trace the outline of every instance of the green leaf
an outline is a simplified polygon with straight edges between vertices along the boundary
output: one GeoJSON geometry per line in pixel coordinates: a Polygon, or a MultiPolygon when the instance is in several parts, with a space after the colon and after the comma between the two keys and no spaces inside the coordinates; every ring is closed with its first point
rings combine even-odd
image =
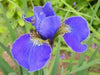
{"type": "Polygon", "coordinates": [[[7,52],[10,57],[12,57],[12,56],[9,49],[2,43],[0,41],[0,46],[7,52]]]}
{"type": "Polygon", "coordinates": [[[90,25],[92,25],[92,23],[97,11],[99,8],[100,4],[100,0],[98,0],[97,5],[96,3],[95,11],[94,9],[93,14],[91,20],[90,25]]]}
{"type": "Polygon", "coordinates": [[[61,75],[64,75],[64,70],[62,66],[61,75]]]}
{"type": "MultiPolygon", "coordinates": [[[[68,68],[69,72],[73,71],[72,70],[73,64],[72,62],[74,61],[75,53],[73,52],[69,63],[68,68]]],[[[66,74],[69,75],[71,74],[66,74]]]]}
{"type": "Polygon", "coordinates": [[[50,75],[57,75],[59,62],[60,52],[60,36],[59,38],[57,51],[53,65],[52,70],[50,75]]]}
{"type": "Polygon", "coordinates": [[[14,10],[10,9],[9,9],[6,14],[7,16],[7,18],[12,18],[15,12],[14,10]]]}
{"type": "Polygon", "coordinates": [[[100,45],[94,52],[88,61],[89,62],[91,62],[95,57],[100,47],[100,45]]]}
{"type": "Polygon", "coordinates": [[[4,75],[8,75],[8,73],[13,72],[15,72],[13,70],[5,60],[3,59],[1,55],[0,56],[0,68],[4,74],[4,75]]]}
{"type": "Polygon", "coordinates": [[[47,67],[46,67],[42,70],[44,70],[44,75],[49,75],[49,72],[47,67]]]}
{"type": "Polygon", "coordinates": [[[12,59],[16,65],[17,69],[18,68],[18,64],[16,62],[12,57],[10,50],[2,43],[0,41],[0,47],[4,49],[2,50],[5,50],[12,59]]]}
{"type": "MultiPolygon", "coordinates": [[[[82,54],[76,67],[78,68],[79,67],[83,65],[85,54],[86,56],[86,52],[82,53],[82,54]]],[[[87,43],[88,48],[89,48],[92,42],[94,35],[94,33],[93,33],[88,40],[87,43]]],[[[83,72],[77,72],[77,75],[79,75],[83,72]]],[[[88,50],[88,49],[87,48],[87,50],[88,50]]]]}
{"type": "Polygon", "coordinates": [[[23,68],[22,69],[22,74],[25,75],[29,75],[28,70],[27,70],[23,68]]]}
{"type": "Polygon", "coordinates": [[[21,20],[18,20],[18,22],[20,26],[24,26],[24,22],[23,19],[19,19],[21,20]]]}
{"type": "Polygon", "coordinates": [[[95,60],[93,61],[92,61],[83,65],[79,67],[74,70],[72,70],[72,71],[67,74],[70,74],[75,73],[86,69],[90,67],[91,66],[92,66],[96,64],[100,64],[100,60],[95,60]]]}
{"type": "Polygon", "coordinates": [[[12,72],[7,75],[18,75],[16,73],[12,72]]]}
{"type": "Polygon", "coordinates": [[[72,69],[72,64],[73,66],[72,62],[74,61],[75,53],[73,51],[71,58],[68,66],[68,70],[71,71],[72,69]]]}
{"type": "MultiPolygon", "coordinates": [[[[28,10],[27,5],[27,0],[23,0],[23,2],[24,14],[26,14],[27,16],[28,12],[27,14],[28,10]]],[[[27,23],[25,23],[26,32],[30,32],[29,27],[27,23]]]]}
{"type": "Polygon", "coordinates": [[[6,15],[3,5],[0,3],[0,7],[3,13],[4,18],[6,22],[6,24],[10,33],[12,40],[13,42],[17,37],[14,31],[11,26],[9,21],[6,15]]]}

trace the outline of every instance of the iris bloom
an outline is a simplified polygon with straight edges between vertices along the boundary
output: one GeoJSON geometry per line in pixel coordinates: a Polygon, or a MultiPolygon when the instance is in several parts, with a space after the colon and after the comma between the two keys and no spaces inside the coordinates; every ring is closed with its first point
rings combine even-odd
{"type": "Polygon", "coordinates": [[[25,18],[25,15],[23,15],[23,19],[27,22],[29,22],[33,25],[34,25],[38,33],[40,34],[41,38],[45,40],[46,39],[50,39],[52,42],[52,40],[54,36],[54,35],[60,26],[61,22],[61,20],[59,16],[55,15],[54,11],[53,10],[50,2],[47,2],[43,7],[37,6],[35,6],[33,10],[34,12],[34,16],[28,17],[30,18],[25,18]]]}
{"type": "Polygon", "coordinates": [[[40,36],[40,37],[38,37],[37,37],[34,35],[29,34],[25,34],[20,37],[13,43],[12,48],[12,54],[14,58],[18,63],[19,64],[23,67],[29,70],[29,72],[36,71],[44,67],[44,66],[50,58],[51,52],[52,50],[50,45],[49,42],[43,40],[50,39],[51,42],[52,40],[54,35],[60,26],[60,21],[61,23],[60,17],[55,15],[55,14],[50,3],[51,2],[47,2],[43,7],[37,6],[35,6],[33,10],[34,10],[34,16],[28,17],[30,18],[25,18],[25,15],[23,15],[23,18],[25,22],[30,22],[31,24],[35,26],[36,30],[40,36]],[[41,37],[43,39],[41,39],[39,38],[41,37]],[[35,23],[34,21],[35,19],[35,23]]]}
{"type": "Polygon", "coordinates": [[[67,45],[72,48],[73,51],[78,52],[83,52],[87,50],[87,45],[84,44],[84,45],[80,43],[87,38],[89,34],[89,30],[87,22],[85,19],[79,16],[74,16],[72,17],[71,17],[65,20],[65,22],[64,22],[67,28],[66,27],[67,31],[67,32],[63,34],[63,37],[67,45]]]}
{"type": "Polygon", "coordinates": [[[23,18],[25,22],[29,22],[33,25],[35,26],[36,30],[40,36],[41,37],[36,37],[38,36],[29,34],[28,33],[23,35],[20,37],[13,43],[12,48],[12,54],[15,60],[23,67],[29,70],[29,72],[36,71],[44,67],[47,62],[50,58],[51,53],[52,49],[51,48],[51,43],[50,43],[55,37],[61,34],[62,34],[65,41],[68,46],[72,48],[73,51],[78,52],[84,52],[87,48],[87,46],[86,45],[82,45],[81,42],[87,38],[89,34],[89,30],[87,22],[84,18],[77,16],[71,17],[65,20],[65,22],[61,24],[61,20],[59,16],[56,16],[54,12],[50,3],[51,2],[47,2],[43,7],[37,6],[35,6],[33,10],[34,10],[34,16],[32,16],[28,18],[25,17],[25,15],[23,15],[23,18]],[[50,41],[49,43],[46,39],[50,39],[50,41]]]}

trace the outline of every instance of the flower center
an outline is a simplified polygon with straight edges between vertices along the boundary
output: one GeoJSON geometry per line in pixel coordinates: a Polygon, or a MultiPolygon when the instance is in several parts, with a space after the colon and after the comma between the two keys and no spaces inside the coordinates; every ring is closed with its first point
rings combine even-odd
{"type": "Polygon", "coordinates": [[[42,45],[42,42],[38,39],[33,39],[35,40],[31,39],[33,43],[33,46],[38,46],[42,45]]]}
{"type": "Polygon", "coordinates": [[[33,42],[33,46],[37,46],[35,45],[39,46],[43,44],[37,39],[38,40],[34,40],[33,42]]]}
{"type": "Polygon", "coordinates": [[[72,30],[72,28],[68,25],[67,24],[65,28],[66,32],[66,33],[70,33],[72,30]]]}
{"type": "Polygon", "coordinates": [[[70,33],[72,30],[70,26],[65,24],[66,23],[62,23],[58,30],[54,36],[54,38],[58,36],[58,35],[62,35],[66,33],[70,33]]]}

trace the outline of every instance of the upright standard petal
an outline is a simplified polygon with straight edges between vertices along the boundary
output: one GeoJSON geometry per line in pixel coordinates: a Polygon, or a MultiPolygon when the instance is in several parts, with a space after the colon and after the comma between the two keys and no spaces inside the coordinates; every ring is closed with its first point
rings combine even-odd
{"type": "Polygon", "coordinates": [[[46,2],[43,8],[43,11],[46,15],[46,17],[50,16],[54,16],[55,14],[53,10],[52,6],[50,2],[46,2]]]}
{"type": "Polygon", "coordinates": [[[87,48],[87,46],[86,45],[82,45],[81,42],[87,38],[89,34],[89,30],[87,22],[84,18],[77,16],[73,16],[75,17],[71,17],[66,20],[65,19],[65,24],[70,26],[71,30],[71,32],[69,33],[65,33],[63,36],[63,37],[65,41],[68,45],[69,46],[74,50],[72,51],[79,52],[84,52],[87,48]]]}
{"type": "Polygon", "coordinates": [[[34,7],[33,12],[34,10],[35,22],[35,27],[38,33],[38,30],[39,32],[41,22],[47,17],[52,16],[56,15],[55,14],[52,7],[50,2],[49,2],[45,3],[45,5],[43,7],[37,6],[34,7]]]}
{"type": "Polygon", "coordinates": [[[41,22],[40,26],[40,30],[38,32],[42,37],[44,39],[48,39],[52,40],[55,33],[56,33],[60,26],[61,22],[61,20],[59,16],[51,16],[46,18],[41,22]]]}
{"type": "Polygon", "coordinates": [[[40,25],[42,21],[46,16],[44,12],[43,11],[42,7],[38,6],[35,6],[34,9],[35,23],[35,27],[38,33],[40,25]]]}
{"type": "Polygon", "coordinates": [[[20,65],[25,68],[29,70],[29,72],[36,71],[44,67],[46,63],[50,58],[51,50],[51,48],[48,43],[44,42],[45,43],[40,42],[39,39],[36,39],[29,34],[26,34],[22,36],[16,40],[12,46],[12,54],[14,58],[19,64],[20,65]]]}

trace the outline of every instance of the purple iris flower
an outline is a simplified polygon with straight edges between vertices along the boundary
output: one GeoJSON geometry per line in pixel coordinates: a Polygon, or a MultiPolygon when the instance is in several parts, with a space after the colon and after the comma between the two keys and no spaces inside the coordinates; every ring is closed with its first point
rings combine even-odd
{"type": "Polygon", "coordinates": [[[81,44],[81,42],[87,38],[89,34],[89,30],[87,22],[85,19],[79,16],[75,16],[71,17],[65,20],[65,22],[64,22],[67,27],[70,27],[66,29],[69,31],[67,32],[63,35],[63,37],[67,45],[72,48],[73,51],[78,52],[82,52],[86,51],[87,47],[87,45],[85,44],[81,44]]]}
{"type": "Polygon", "coordinates": [[[55,33],[56,33],[59,27],[60,27],[61,21],[60,17],[56,15],[55,14],[52,7],[50,2],[47,2],[43,7],[37,6],[35,6],[33,10],[34,12],[34,16],[33,16],[26,18],[23,17],[24,21],[29,22],[33,25],[34,25],[37,31],[40,35],[42,39],[47,40],[45,39],[50,39],[51,42],[53,38],[55,33]],[[36,22],[33,22],[34,21],[36,22]]]}
{"type": "Polygon", "coordinates": [[[62,25],[61,22],[61,20],[59,16],[56,16],[54,12],[50,3],[51,2],[47,2],[43,7],[37,6],[35,6],[33,10],[34,10],[34,16],[32,16],[28,18],[24,17],[26,16],[24,14],[23,17],[24,21],[29,22],[33,25],[35,26],[36,30],[40,36],[40,37],[38,37],[34,35],[28,34],[28,33],[23,35],[20,37],[13,43],[12,48],[12,54],[15,60],[23,67],[29,70],[29,72],[36,71],[44,67],[49,59],[50,59],[51,51],[52,51],[51,46],[51,42],[54,37],[60,35],[62,33],[63,33],[63,37],[67,45],[72,48],[73,51],[78,52],[84,52],[87,48],[87,46],[86,45],[82,45],[81,42],[87,38],[89,34],[89,30],[87,22],[84,18],[77,16],[71,17],[66,20],[65,21],[62,25]],[[46,39],[50,39],[50,42],[47,42],[46,39]],[[63,28],[65,29],[60,29],[63,28]],[[41,37],[41,39],[39,38],[41,37]],[[62,27],[63,26],[65,27],[62,27]]]}
{"type": "Polygon", "coordinates": [[[36,37],[33,35],[29,34],[25,34],[20,37],[13,43],[12,48],[12,54],[14,58],[18,63],[19,64],[23,67],[29,70],[29,72],[36,71],[44,67],[47,62],[50,58],[51,52],[52,51],[51,46],[47,41],[46,43],[46,39],[48,39],[52,40],[54,35],[59,28],[60,26],[61,20],[59,16],[56,16],[54,12],[50,3],[51,2],[47,2],[43,7],[37,6],[34,7],[34,16],[32,16],[28,18],[25,17],[25,15],[22,16],[23,20],[27,22],[29,22],[33,25],[34,25],[37,31],[38,32],[42,39],[40,39],[40,37],[36,37]]]}
{"type": "Polygon", "coordinates": [[[35,38],[31,35],[27,33],[28,34],[25,34],[20,37],[13,43],[12,48],[12,53],[13,57],[18,63],[19,64],[23,67],[29,70],[29,72],[36,71],[44,67],[44,66],[50,58],[51,52],[51,48],[49,44],[45,42],[42,42],[38,39],[33,39],[35,38]]]}

